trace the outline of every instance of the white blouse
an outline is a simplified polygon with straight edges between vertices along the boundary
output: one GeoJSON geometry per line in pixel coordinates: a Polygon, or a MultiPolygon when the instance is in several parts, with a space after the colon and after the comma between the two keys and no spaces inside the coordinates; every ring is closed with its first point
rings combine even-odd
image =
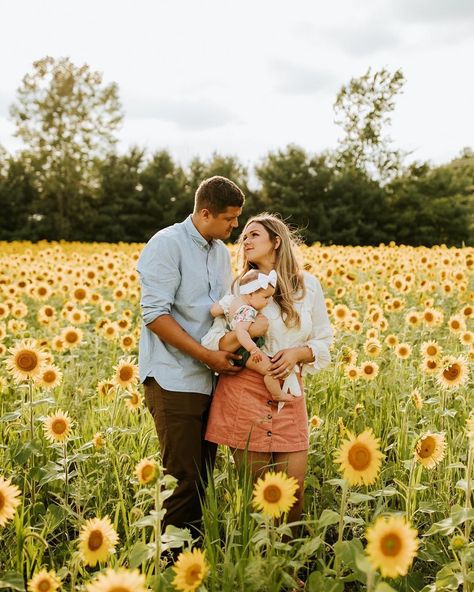
{"type": "MultiPolygon", "coordinates": [[[[309,346],[313,353],[314,362],[303,364],[302,374],[312,374],[329,365],[331,358],[329,349],[333,340],[333,333],[326,308],[323,293],[318,278],[304,271],[305,295],[303,299],[295,302],[294,306],[300,315],[301,322],[299,327],[286,327],[281,316],[280,308],[272,298],[269,303],[261,312],[268,318],[269,324],[268,330],[265,336],[265,346],[261,348],[267,355],[272,356],[282,349],[305,346],[309,346]]],[[[224,316],[215,317],[214,323],[211,328],[201,341],[202,345],[211,350],[218,350],[220,340],[227,331],[224,316]]]]}

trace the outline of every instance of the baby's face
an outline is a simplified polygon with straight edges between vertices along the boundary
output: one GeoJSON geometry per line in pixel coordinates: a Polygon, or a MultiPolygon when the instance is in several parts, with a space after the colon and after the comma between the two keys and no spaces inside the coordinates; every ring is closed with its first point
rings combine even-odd
{"type": "Polygon", "coordinates": [[[251,293],[249,296],[249,302],[251,306],[257,310],[261,310],[266,307],[269,301],[275,292],[275,289],[270,285],[265,289],[261,288],[255,292],[251,293]]]}

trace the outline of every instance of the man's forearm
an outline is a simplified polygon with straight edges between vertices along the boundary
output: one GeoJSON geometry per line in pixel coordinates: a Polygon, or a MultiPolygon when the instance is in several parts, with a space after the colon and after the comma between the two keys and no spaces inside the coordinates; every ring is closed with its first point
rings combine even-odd
{"type": "Polygon", "coordinates": [[[171,315],[164,315],[159,317],[146,326],[165,342],[203,363],[206,363],[207,355],[209,350],[193,339],[171,315]]]}

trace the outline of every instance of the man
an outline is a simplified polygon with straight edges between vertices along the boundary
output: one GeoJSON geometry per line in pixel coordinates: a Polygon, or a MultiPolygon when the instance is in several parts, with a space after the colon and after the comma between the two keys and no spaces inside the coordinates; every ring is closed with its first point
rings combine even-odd
{"type": "Polygon", "coordinates": [[[200,498],[208,467],[213,468],[217,446],[203,440],[213,385],[213,373],[234,374],[240,370],[231,363],[240,356],[224,351],[212,351],[202,346],[200,341],[211,326],[210,306],[229,290],[232,278],[230,256],[223,242],[237,226],[245,198],[238,186],[225,177],[215,176],[202,182],[195,193],[194,212],[183,222],[175,224],[156,233],[142,251],[137,267],[140,277],[142,293],[141,302],[143,325],[139,347],[139,361],[140,379],[144,384],[146,404],[154,419],[158,435],[163,463],[166,472],[177,478],[178,484],[172,496],[163,503],[166,510],[163,526],[191,527],[195,536],[202,516],[200,498]]]}

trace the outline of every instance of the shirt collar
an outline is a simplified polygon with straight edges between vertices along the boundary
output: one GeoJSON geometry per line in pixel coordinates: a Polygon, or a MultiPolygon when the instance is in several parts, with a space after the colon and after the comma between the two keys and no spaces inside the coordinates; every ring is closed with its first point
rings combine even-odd
{"type": "Polygon", "coordinates": [[[213,246],[214,241],[213,240],[209,243],[200,233],[195,226],[192,220],[192,216],[191,214],[184,220],[184,226],[187,232],[197,245],[204,249],[207,249],[213,246]]]}

